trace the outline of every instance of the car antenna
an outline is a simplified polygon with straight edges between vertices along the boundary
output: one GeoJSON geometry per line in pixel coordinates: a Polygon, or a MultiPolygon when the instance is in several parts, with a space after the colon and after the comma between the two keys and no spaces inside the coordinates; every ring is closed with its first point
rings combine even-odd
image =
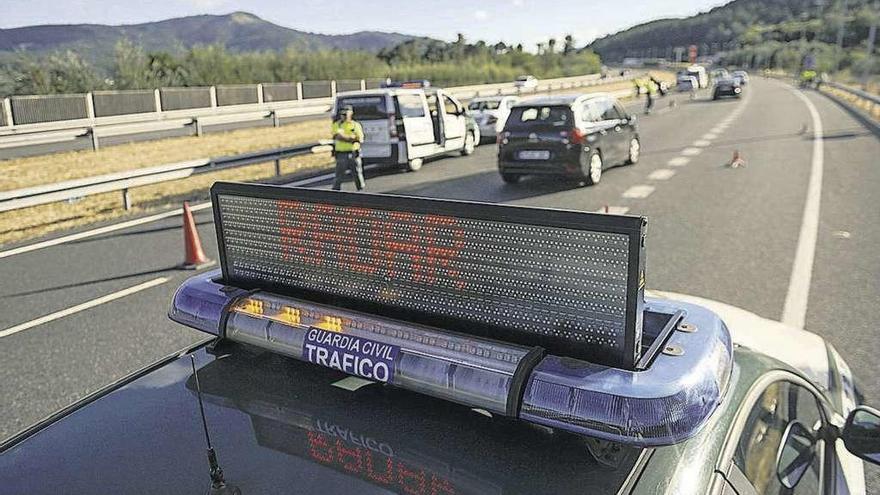
{"type": "Polygon", "coordinates": [[[226,483],[222,470],[217,459],[216,453],[211,443],[203,403],[198,373],[195,362],[194,356],[190,355],[192,367],[199,407],[200,415],[207,446],[207,455],[210,469],[211,485],[207,492],[209,494],[229,494],[240,495],[242,491],[237,487],[226,483]]]}

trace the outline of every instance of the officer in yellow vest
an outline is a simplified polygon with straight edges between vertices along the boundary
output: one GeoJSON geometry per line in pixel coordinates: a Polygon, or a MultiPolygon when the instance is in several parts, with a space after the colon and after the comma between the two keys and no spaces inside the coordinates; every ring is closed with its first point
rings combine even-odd
{"type": "Polygon", "coordinates": [[[337,115],[336,120],[332,123],[331,130],[334,142],[334,151],[336,163],[333,190],[340,190],[343,179],[348,170],[352,175],[358,191],[363,190],[365,186],[360,150],[364,137],[362,126],[357,122],[353,120],[353,108],[347,105],[341,108],[337,115]]]}

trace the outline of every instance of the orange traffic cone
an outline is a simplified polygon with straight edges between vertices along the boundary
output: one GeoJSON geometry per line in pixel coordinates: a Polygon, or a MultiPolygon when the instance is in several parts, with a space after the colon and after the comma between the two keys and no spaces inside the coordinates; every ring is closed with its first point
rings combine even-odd
{"type": "Polygon", "coordinates": [[[732,160],[728,164],[731,168],[746,167],[746,162],[741,156],[739,150],[734,150],[732,160]]]}
{"type": "Polygon", "coordinates": [[[182,269],[194,270],[211,265],[215,262],[207,258],[203,250],[199,236],[196,227],[192,212],[187,201],[183,202],[183,222],[185,255],[185,259],[178,267],[182,269]]]}

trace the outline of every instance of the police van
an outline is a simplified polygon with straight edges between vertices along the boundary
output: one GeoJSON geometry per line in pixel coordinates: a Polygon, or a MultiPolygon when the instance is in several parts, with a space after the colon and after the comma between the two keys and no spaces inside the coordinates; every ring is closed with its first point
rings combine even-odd
{"type": "Polygon", "coordinates": [[[353,108],[355,120],[362,125],[366,137],[361,149],[361,154],[364,164],[375,164],[397,166],[409,171],[416,171],[420,169],[425,159],[453,152],[470,155],[480,139],[479,128],[466,112],[465,106],[450,94],[441,89],[403,88],[382,88],[380,89],[339,93],[336,98],[332,114],[335,119],[337,109],[349,105],[353,108]]]}

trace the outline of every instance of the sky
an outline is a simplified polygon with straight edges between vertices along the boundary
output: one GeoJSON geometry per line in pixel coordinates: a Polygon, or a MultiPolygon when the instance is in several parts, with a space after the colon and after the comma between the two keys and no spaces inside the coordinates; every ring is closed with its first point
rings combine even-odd
{"type": "Polygon", "coordinates": [[[534,0],[448,0],[441,2],[417,0],[144,0],[137,2],[127,0],[0,0],[0,29],[41,24],[132,24],[197,14],[224,14],[236,11],[246,11],[279,25],[300,30],[330,34],[341,34],[364,30],[392,31],[452,41],[460,31],[469,40],[483,39],[490,42],[523,43],[532,48],[536,42],[553,37],[560,39],[566,34],[573,34],[578,45],[583,45],[595,38],[647,21],[659,18],[688,16],[728,2],[721,0],[561,0],[553,2],[534,0]]]}

